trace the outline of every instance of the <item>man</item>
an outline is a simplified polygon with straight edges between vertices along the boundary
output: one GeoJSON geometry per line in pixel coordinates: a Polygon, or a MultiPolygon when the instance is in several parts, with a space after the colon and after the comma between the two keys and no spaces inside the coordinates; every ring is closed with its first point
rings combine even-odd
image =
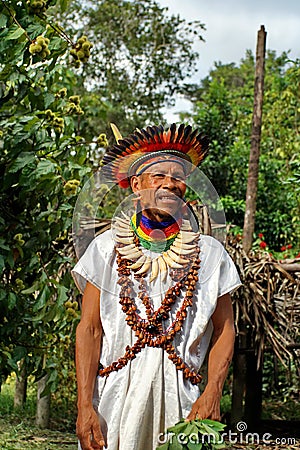
{"type": "Polygon", "coordinates": [[[220,402],[223,386],[232,356],[235,335],[230,294],[240,283],[235,267],[221,244],[211,237],[198,234],[195,218],[184,201],[187,177],[207,154],[207,140],[189,127],[172,125],[168,131],[158,126],[136,132],[107,151],[104,160],[103,170],[107,177],[123,187],[131,186],[134,196],[135,211],[130,216],[118,214],[113,222],[112,229],[95,238],[72,272],[78,285],[83,293],[81,320],[77,330],[76,357],[78,389],[78,409],[77,432],[83,450],[101,449],[105,446],[110,450],[152,450],[156,448],[160,433],[184,417],[188,420],[199,418],[220,419],[220,402]],[[200,368],[210,345],[208,368],[208,380],[203,393],[199,396],[200,368]]]}

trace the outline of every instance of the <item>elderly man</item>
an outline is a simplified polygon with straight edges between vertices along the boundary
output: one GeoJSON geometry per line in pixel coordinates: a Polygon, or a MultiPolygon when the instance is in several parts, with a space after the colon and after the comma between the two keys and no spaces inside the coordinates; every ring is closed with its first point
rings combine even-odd
{"type": "Polygon", "coordinates": [[[112,228],[94,239],[73,270],[74,277],[83,294],[81,320],[77,329],[76,356],[78,391],[78,409],[77,432],[82,450],[101,449],[105,446],[110,450],[152,450],[156,448],[160,433],[184,417],[188,420],[203,418],[220,419],[220,400],[224,383],[232,356],[235,335],[230,294],[241,283],[233,263],[221,244],[212,237],[198,234],[196,220],[184,200],[187,178],[193,169],[200,164],[207,153],[207,140],[188,126],[172,126],[167,130],[157,126],[137,131],[108,150],[104,158],[103,170],[106,176],[123,187],[130,186],[135,197],[135,211],[131,216],[119,214],[113,221],[112,228]],[[209,348],[207,383],[201,395],[198,386],[202,379],[199,370],[209,348]]]}

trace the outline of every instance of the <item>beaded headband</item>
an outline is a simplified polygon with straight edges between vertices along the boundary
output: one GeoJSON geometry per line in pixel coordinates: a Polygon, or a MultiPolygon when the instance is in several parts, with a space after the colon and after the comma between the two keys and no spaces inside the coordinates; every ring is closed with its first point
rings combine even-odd
{"type": "Polygon", "coordinates": [[[164,150],[165,151],[155,152],[154,156],[152,153],[144,155],[134,162],[130,168],[129,167],[128,176],[130,177],[133,175],[140,175],[147,170],[151,166],[161,162],[174,162],[182,166],[182,167],[186,176],[190,173],[190,169],[191,163],[188,161],[182,158],[180,153],[176,154],[172,151],[164,150]]]}
{"type": "Polygon", "coordinates": [[[118,183],[120,187],[125,188],[129,187],[130,183],[129,178],[136,173],[137,168],[149,158],[158,157],[166,154],[173,155],[186,161],[189,167],[189,173],[196,167],[200,165],[208,153],[208,140],[206,136],[201,135],[197,129],[193,131],[191,126],[182,124],[177,128],[176,124],[172,124],[169,129],[164,130],[163,126],[150,126],[145,129],[137,130],[125,139],[118,139],[118,143],[109,148],[106,152],[103,158],[103,165],[102,169],[105,176],[108,180],[118,183]]]}

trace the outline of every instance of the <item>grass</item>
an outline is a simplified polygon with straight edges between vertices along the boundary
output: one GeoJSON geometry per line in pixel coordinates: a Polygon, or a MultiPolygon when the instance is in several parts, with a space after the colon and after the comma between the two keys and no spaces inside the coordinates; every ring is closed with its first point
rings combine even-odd
{"type": "Polygon", "coordinates": [[[14,409],[13,404],[14,378],[10,378],[7,383],[2,386],[2,390],[0,394],[0,450],[7,450],[77,450],[77,439],[74,430],[71,429],[70,424],[71,422],[74,428],[75,418],[69,411],[59,410],[55,406],[53,414],[56,418],[51,420],[50,429],[40,429],[35,426],[35,397],[36,393],[33,385],[29,385],[27,401],[23,408],[14,409]]]}
{"type": "MultiPolygon", "coordinates": [[[[26,403],[23,408],[14,409],[13,404],[14,386],[15,382],[14,378],[9,378],[7,382],[2,386],[2,390],[0,394],[0,450],[77,450],[77,439],[75,433],[75,409],[72,403],[65,403],[66,399],[56,398],[51,405],[51,410],[52,416],[50,424],[50,429],[40,429],[35,426],[35,405],[36,391],[34,387],[34,383],[29,383],[27,399],[26,403]]],[[[300,409],[299,403],[291,398],[283,402],[276,401],[270,402],[264,402],[263,409],[263,419],[281,419],[292,420],[299,419],[300,409]]],[[[296,445],[275,445],[274,441],[271,446],[267,446],[263,445],[264,450],[270,449],[275,450],[279,449],[292,450],[300,449],[300,442],[298,439],[296,445]]],[[[241,444],[235,445],[231,444],[228,449],[260,450],[263,446],[241,444]]],[[[222,408],[223,412],[227,411],[230,407],[231,400],[230,395],[225,395],[222,400],[222,408]]]]}
{"type": "Polygon", "coordinates": [[[41,430],[26,421],[22,420],[15,424],[11,423],[4,419],[0,419],[0,446],[1,450],[63,450],[61,449],[77,450],[77,440],[75,435],[65,432],[50,430],[41,430]]]}

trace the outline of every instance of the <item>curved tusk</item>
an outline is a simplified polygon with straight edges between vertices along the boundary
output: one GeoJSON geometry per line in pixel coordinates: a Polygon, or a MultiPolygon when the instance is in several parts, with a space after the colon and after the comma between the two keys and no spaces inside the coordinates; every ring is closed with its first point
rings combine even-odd
{"type": "Polygon", "coordinates": [[[161,275],[162,282],[163,281],[165,281],[168,271],[168,268],[166,263],[163,257],[161,255],[158,259],[158,264],[161,275]]]}
{"type": "Polygon", "coordinates": [[[121,256],[122,259],[135,260],[139,258],[143,255],[141,251],[137,250],[138,251],[134,251],[125,255],[121,256]]]}
{"type": "Polygon", "coordinates": [[[195,249],[195,245],[191,245],[186,243],[181,242],[183,241],[177,241],[179,240],[175,239],[171,247],[173,249],[175,247],[179,249],[184,249],[189,250],[193,248],[194,249],[195,249]]]}
{"type": "Polygon", "coordinates": [[[134,242],[134,237],[122,237],[116,236],[116,238],[115,238],[117,242],[125,244],[133,244],[134,242]]]}
{"type": "Polygon", "coordinates": [[[158,260],[158,258],[156,258],[152,260],[151,269],[151,275],[149,281],[151,282],[155,280],[157,278],[159,269],[158,260]]]}
{"type": "Polygon", "coordinates": [[[168,256],[166,252],[165,251],[162,255],[163,258],[168,266],[172,268],[182,268],[182,265],[176,262],[169,256],[168,256]]]}
{"type": "Polygon", "coordinates": [[[139,275],[144,273],[148,271],[151,266],[151,259],[149,256],[143,264],[141,268],[136,272],[134,273],[139,275]]]}
{"type": "Polygon", "coordinates": [[[129,255],[138,251],[141,251],[134,246],[132,248],[130,244],[129,246],[121,247],[123,248],[118,248],[119,253],[122,255],[129,255]],[[127,248],[128,247],[130,248],[127,248]]]}
{"type": "Polygon", "coordinates": [[[124,225],[126,224],[121,223],[117,222],[119,223],[113,224],[112,229],[121,230],[121,231],[126,230],[131,230],[130,224],[124,225]]]}
{"type": "Polygon", "coordinates": [[[195,247],[193,245],[193,247],[189,249],[185,249],[180,247],[171,246],[170,250],[172,250],[172,251],[180,256],[183,255],[188,255],[194,252],[195,251],[195,247]]]}
{"type": "Polygon", "coordinates": [[[178,236],[178,241],[176,241],[180,244],[183,243],[185,244],[193,242],[198,236],[194,233],[186,233],[183,235],[181,235],[181,231],[178,236]]]}
{"type": "Polygon", "coordinates": [[[125,219],[121,217],[118,217],[115,219],[116,223],[120,223],[120,225],[122,224],[128,226],[130,225],[130,221],[129,217],[126,221],[125,219]]]}
{"type": "Polygon", "coordinates": [[[144,255],[142,255],[137,261],[129,266],[129,268],[133,269],[137,269],[141,267],[146,260],[148,258],[144,255]]]}
{"type": "Polygon", "coordinates": [[[129,231],[130,232],[126,231],[128,232],[124,231],[123,233],[119,231],[117,231],[116,234],[117,237],[128,238],[132,237],[132,238],[134,237],[133,233],[129,231]]]}
{"type": "Polygon", "coordinates": [[[180,229],[184,231],[192,231],[191,225],[189,221],[188,220],[184,220],[183,219],[182,224],[180,229]]]}
{"type": "Polygon", "coordinates": [[[130,222],[130,220],[129,216],[127,216],[122,210],[121,212],[122,214],[127,221],[130,222]]]}
{"type": "Polygon", "coordinates": [[[166,252],[168,256],[176,262],[182,264],[187,264],[189,261],[185,259],[181,258],[181,257],[171,250],[170,249],[166,252]]]}

